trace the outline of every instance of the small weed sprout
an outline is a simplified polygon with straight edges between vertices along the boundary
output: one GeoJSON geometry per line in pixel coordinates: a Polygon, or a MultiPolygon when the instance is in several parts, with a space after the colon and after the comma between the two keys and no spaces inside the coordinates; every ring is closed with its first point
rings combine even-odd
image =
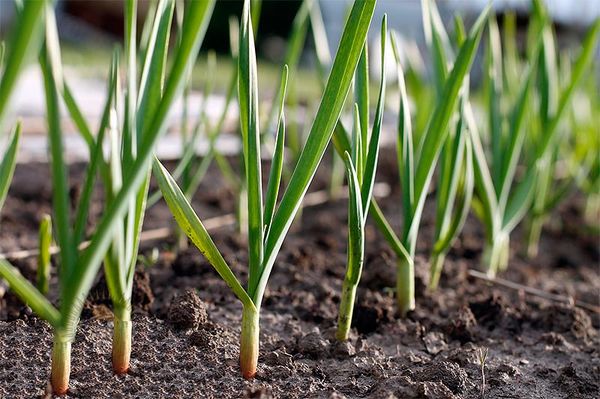
{"type": "Polygon", "coordinates": [[[485,368],[488,355],[488,348],[484,347],[479,347],[476,352],[478,362],[480,367],[481,377],[481,388],[480,393],[482,398],[486,397],[485,396],[486,382],[485,368]]]}

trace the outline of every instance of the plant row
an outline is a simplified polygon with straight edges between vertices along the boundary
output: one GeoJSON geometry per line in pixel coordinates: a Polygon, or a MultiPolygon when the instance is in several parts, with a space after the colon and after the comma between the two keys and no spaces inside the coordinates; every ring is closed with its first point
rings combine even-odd
{"type": "MultiPolygon", "coordinates": [[[[395,296],[402,317],[415,308],[415,256],[426,199],[435,196],[435,234],[430,250],[430,291],[437,288],[446,258],[471,211],[486,228],[482,268],[492,277],[509,266],[511,233],[523,222],[528,232],[528,254],[535,257],[543,225],[554,217],[552,211],[574,191],[586,193],[586,212],[593,225],[600,209],[600,175],[597,113],[600,103],[597,87],[590,69],[600,28],[596,20],[575,52],[558,51],[554,27],[540,0],[532,1],[531,17],[524,46],[518,41],[515,15],[505,16],[501,32],[495,17],[485,8],[467,33],[462,19],[456,16],[451,34],[445,29],[434,1],[422,0],[423,21],[430,62],[428,75],[423,69],[423,60],[406,46],[397,33],[388,29],[385,15],[379,29],[379,82],[372,82],[367,37],[377,0],[357,0],[350,8],[335,56],[331,55],[317,1],[304,0],[293,23],[278,86],[269,109],[261,114],[255,42],[261,2],[245,0],[241,20],[230,22],[232,74],[225,92],[225,106],[216,121],[208,119],[207,99],[214,90],[216,55],[208,52],[202,101],[196,122],[191,126],[188,102],[193,68],[216,0],[190,1],[158,0],[151,2],[148,17],[138,30],[137,0],[124,1],[124,47],[115,49],[109,67],[107,94],[98,128],[94,130],[76,100],[63,71],[53,1],[16,0],[16,23],[0,56],[0,123],[18,77],[26,64],[37,58],[44,82],[52,191],[53,216],[44,217],[40,226],[37,285],[24,278],[6,259],[0,259],[0,275],[29,307],[53,328],[51,385],[57,395],[68,391],[72,345],[86,297],[103,266],[114,314],[112,364],[115,374],[128,372],[132,342],[132,287],[145,211],[163,197],[176,220],[179,249],[191,241],[225,281],[242,304],[240,348],[240,366],[243,377],[252,379],[257,371],[261,306],[270,276],[290,228],[301,212],[303,199],[328,148],[333,150],[330,193],[333,199],[343,188],[348,190],[348,232],[346,269],[340,296],[337,339],[348,340],[365,255],[367,222],[372,220],[397,257],[395,296]],[[213,161],[236,194],[238,229],[248,237],[248,276],[245,282],[234,274],[189,202],[213,161]],[[373,195],[383,126],[392,109],[397,115],[396,143],[402,219],[399,231],[394,230],[373,195]],[[64,157],[61,104],[87,144],[89,159],[80,197],[73,207],[70,200],[67,164],[64,157]],[[319,98],[310,99],[308,109],[316,109],[312,118],[302,120],[294,77],[309,31],[314,41],[317,77],[323,91],[319,98]],[[171,174],[152,154],[157,141],[166,132],[168,112],[179,97],[185,99],[180,127],[183,154],[171,174]],[[229,109],[236,99],[239,107],[240,171],[216,147],[229,109]],[[51,272],[50,247],[54,239],[59,247],[57,301],[48,300],[51,272]],[[104,187],[103,214],[93,227],[89,222],[89,210],[96,185],[104,187]],[[481,85],[472,85],[470,76],[483,37],[481,85]],[[207,154],[197,158],[194,148],[202,137],[209,143],[207,154]],[[270,172],[263,177],[262,162],[266,153],[270,159],[270,172]],[[395,84],[388,84],[387,63],[393,63],[395,84]],[[156,178],[160,191],[150,192],[150,177],[156,178]],[[352,115],[349,128],[341,121],[344,114],[352,115]]],[[[17,122],[0,165],[0,205],[6,197],[14,171],[21,128],[17,122]]]]}

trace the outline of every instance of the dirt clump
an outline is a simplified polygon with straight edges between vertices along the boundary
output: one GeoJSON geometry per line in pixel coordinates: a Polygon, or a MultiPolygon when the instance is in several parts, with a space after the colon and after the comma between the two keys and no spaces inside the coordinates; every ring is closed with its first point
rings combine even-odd
{"type": "Polygon", "coordinates": [[[208,318],[207,309],[205,304],[196,293],[195,290],[188,289],[182,294],[175,297],[172,301],[168,311],[168,319],[171,325],[177,329],[181,330],[188,329],[195,329],[207,322],[208,318]]]}

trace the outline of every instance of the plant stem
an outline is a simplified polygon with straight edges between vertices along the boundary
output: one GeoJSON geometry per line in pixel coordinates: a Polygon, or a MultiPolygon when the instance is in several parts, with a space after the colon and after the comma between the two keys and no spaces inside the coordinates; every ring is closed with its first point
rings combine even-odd
{"type": "Polygon", "coordinates": [[[504,234],[501,239],[501,244],[499,256],[499,261],[498,265],[501,272],[507,270],[510,256],[509,234],[504,234]]]}
{"type": "Polygon", "coordinates": [[[256,375],[259,349],[259,313],[256,308],[249,308],[248,306],[244,306],[242,316],[242,322],[240,346],[240,365],[244,379],[252,379],[256,375]]]}
{"type": "Polygon", "coordinates": [[[51,380],[52,390],[55,395],[64,395],[68,392],[71,364],[71,341],[64,336],[66,335],[55,331],[52,353],[51,380]]]}
{"type": "Polygon", "coordinates": [[[446,255],[447,254],[443,253],[433,253],[430,262],[430,278],[428,288],[430,292],[435,291],[438,287],[441,274],[446,255]]]}
{"type": "Polygon", "coordinates": [[[535,216],[531,219],[528,233],[527,252],[527,256],[530,258],[534,258],[538,255],[539,245],[543,223],[544,222],[542,217],[535,216]]]}
{"type": "Polygon", "coordinates": [[[115,309],[114,316],[114,322],[112,354],[112,361],[113,371],[117,374],[125,374],[129,370],[131,351],[131,341],[132,327],[130,306],[125,306],[121,309],[115,309]]]}
{"type": "Polygon", "coordinates": [[[348,338],[352,320],[354,304],[356,295],[357,285],[348,279],[344,279],[338,319],[338,325],[336,334],[336,338],[340,341],[346,341],[348,338]]]}
{"type": "Polygon", "coordinates": [[[508,235],[504,233],[498,233],[492,242],[486,242],[482,259],[483,265],[487,270],[487,274],[489,278],[495,278],[498,271],[506,270],[509,258],[509,244],[508,235]]]}
{"type": "Polygon", "coordinates": [[[399,309],[402,316],[404,316],[410,311],[415,309],[415,302],[414,293],[415,289],[414,272],[414,264],[412,259],[404,258],[400,258],[397,262],[397,300],[399,309]]]}

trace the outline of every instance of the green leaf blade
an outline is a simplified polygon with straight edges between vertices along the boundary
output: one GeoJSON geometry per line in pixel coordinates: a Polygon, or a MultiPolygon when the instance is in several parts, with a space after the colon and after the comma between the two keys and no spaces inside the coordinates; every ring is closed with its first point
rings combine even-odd
{"type": "Polygon", "coordinates": [[[254,299],[262,299],[267,280],[285,235],[289,228],[319,164],[339,118],[356,67],[375,7],[376,0],[355,1],[348,19],[325,91],[307,140],[275,216],[266,243],[264,267],[254,299]]]}
{"type": "Polygon", "coordinates": [[[18,148],[22,129],[20,122],[17,122],[10,139],[8,148],[6,150],[3,156],[2,162],[0,164],[0,210],[4,204],[14,173],[18,148]]]}
{"type": "Polygon", "coordinates": [[[0,258],[0,277],[7,281],[12,291],[36,313],[41,318],[45,320],[55,328],[60,325],[61,317],[60,313],[28,280],[23,277],[19,271],[3,258],[0,258]]]}
{"type": "Polygon", "coordinates": [[[259,120],[258,97],[258,83],[256,59],[250,9],[250,0],[247,0],[244,5],[240,34],[240,53],[238,67],[238,94],[240,109],[240,120],[241,124],[246,181],[248,214],[249,275],[248,286],[254,287],[261,271],[264,247],[263,240],[263,207],[259,120]]]}
{"type": "Polygon", "coordinates": [[[232,289],[235,294],[245,306],[252,305],[252,301],[238,280],[229,267],[205,228],[191,207],[188,201],[166,169],[155,159],[152,166],[154,175],[163,194],[163,196],[180,227],[198,248],[223,279],[232,289]]]}
{"type": "Polygon", "coordinates": [[[282,81],[280,85],[280,92],[277,97],[280,101],[277,134],[275,144],[275,148],[271,162],[271,166],[265,199],[264,224],[266,227],[265,234],[268,234],[268,230],[271,224],[278,196],[283,167],[285,144],[285,126],[284,105],[285,101],[288,77],[288,68],[285,64],[282,74],[282,81]]]}

